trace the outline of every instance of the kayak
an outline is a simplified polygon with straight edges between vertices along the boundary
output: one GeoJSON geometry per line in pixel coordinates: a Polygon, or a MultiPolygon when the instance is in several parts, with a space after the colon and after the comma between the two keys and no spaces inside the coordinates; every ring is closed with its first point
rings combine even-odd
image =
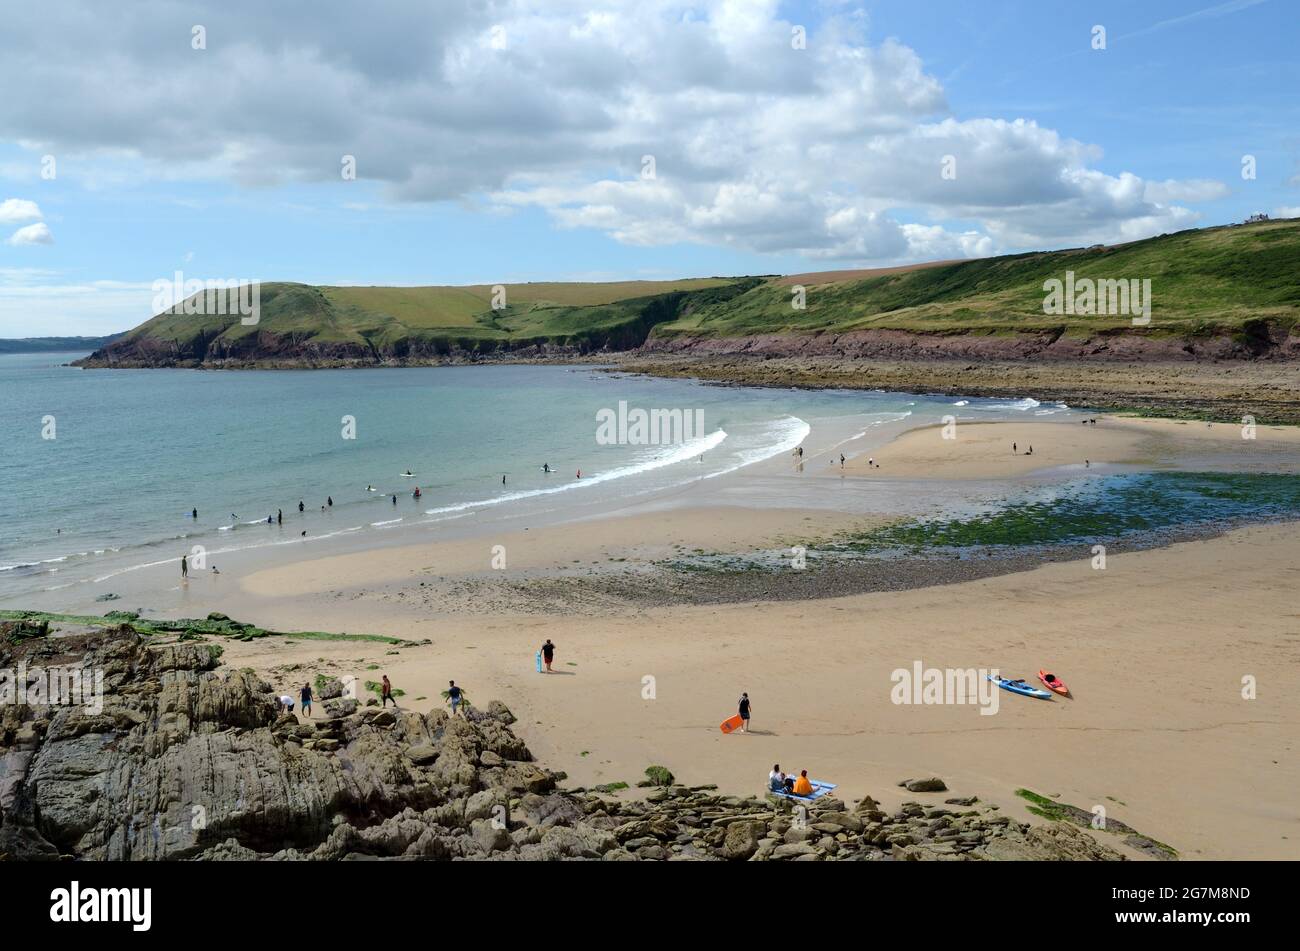
{"type": "Polygon", "coordinates": [[[1051,694],[1046,691],[1031,687],[1026,683],[1005,678],[997,678],[988,674],[987,679],[995,683],[1003,689],[1026,696],[1043,699],[1051,699],[1051,694]]]}
{"type": "Polygon", "coordinates": [[[1038,675],[1039,679],[1051,690],[1061,695],[1065,696],[1069,696],[1069,688],[1055,675],[1045,670],[1039,670],[1038,675]]]}

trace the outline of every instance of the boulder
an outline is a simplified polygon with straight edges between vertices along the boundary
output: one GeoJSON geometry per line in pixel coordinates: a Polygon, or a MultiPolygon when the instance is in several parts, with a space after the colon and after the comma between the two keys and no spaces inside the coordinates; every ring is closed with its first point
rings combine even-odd
{"type": "Polygon", "coordinates": [[[920,779],[910,779],[900,782],[899,785],[904,787],[911,792],[940,792],[947,791],[947,787],[943,780],[937,777],[931,777],[920,779]]]}

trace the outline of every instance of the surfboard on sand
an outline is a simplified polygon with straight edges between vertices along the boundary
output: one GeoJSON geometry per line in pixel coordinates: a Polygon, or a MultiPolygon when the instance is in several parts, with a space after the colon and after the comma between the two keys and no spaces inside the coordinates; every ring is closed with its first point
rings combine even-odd
{"type": "Polygon", "coordinates": [[[536,672],[542,672],[542,655],[540,651],[538,651],[535,656],[536,672]]]}
{"type": "Polygon", "coordinates": [[[724,734],[728,734],[741,728],[744,722],[743,718],[738,714],[732,716],[723,722],[719,727],[724,734]]]}

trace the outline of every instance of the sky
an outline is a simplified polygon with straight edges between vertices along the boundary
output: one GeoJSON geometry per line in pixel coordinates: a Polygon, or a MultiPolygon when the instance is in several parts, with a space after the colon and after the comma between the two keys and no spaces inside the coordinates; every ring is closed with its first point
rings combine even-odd
{"type": "Polygon", "coordinates": [[[96,0],[0,1],[0,337],[111,334],[149,318],[156,280],[189,279],[399,285],[650,279],[842,269],[1109,243],[1241,220],[1251,213],[1300,217],[1300,17],[1292,0],[1086,0],[881,0],[874,2],[599,0],[307,0],[101,3],[96,0]]]}

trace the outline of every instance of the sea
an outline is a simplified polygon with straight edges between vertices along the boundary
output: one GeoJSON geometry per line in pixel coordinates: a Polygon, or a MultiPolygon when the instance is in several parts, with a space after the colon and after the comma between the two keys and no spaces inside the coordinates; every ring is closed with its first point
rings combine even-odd
{"type": "Polygon", "coordinates": [[[590,365],[509,365],[311,370],[80,369],[69,365],[80,353],[0,354],[0,605],[20,607],[25,596],[88,584],[109,588],[120,575],[173,561],[200,545],[210,561],[255,549],[300,548],[292,557],[391,543],[451,537],[497,526],[559,522],[689,502],[873,510],[897,505],[886,486],[846,488],[844,480],[791,482],[791,474],[869,452],[909,428],[953,420],[1067,419],[1075,412],[1061,404],[874,391],[750,388],[626,374],[590,365]],[[680,411],[693,430],[636,426],[637,411],[680,411]]]}

